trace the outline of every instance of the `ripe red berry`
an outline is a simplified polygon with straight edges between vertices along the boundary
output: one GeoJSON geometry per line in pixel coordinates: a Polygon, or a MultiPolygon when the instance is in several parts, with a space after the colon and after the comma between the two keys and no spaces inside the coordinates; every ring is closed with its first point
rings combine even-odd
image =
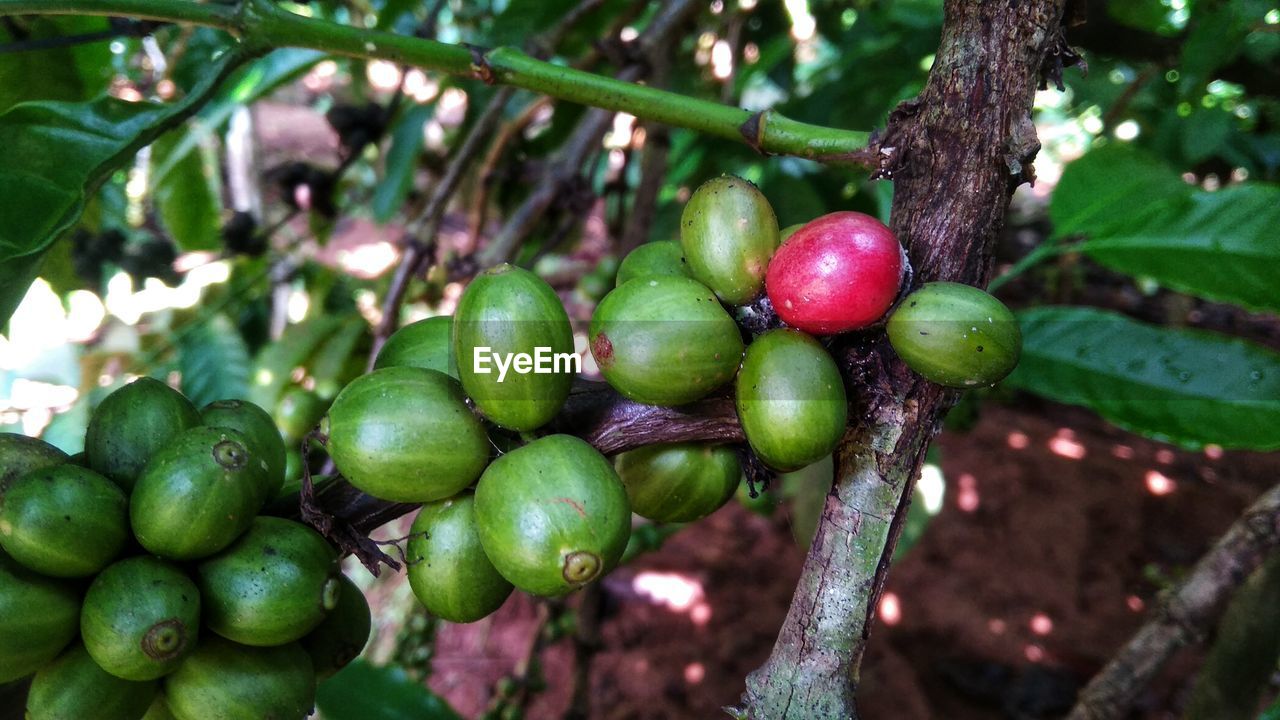
{"type": "Polygon", "coordinates": [[[891,230],[870,215],[847,211],[827,214],[804,225],[782,244],[771,261],[766,275],[766,289],[775,311],[789,325],[813,334],[830,335],[870,326],[885,314],[898,294],[905,262],[903,250],[891,230]]]}

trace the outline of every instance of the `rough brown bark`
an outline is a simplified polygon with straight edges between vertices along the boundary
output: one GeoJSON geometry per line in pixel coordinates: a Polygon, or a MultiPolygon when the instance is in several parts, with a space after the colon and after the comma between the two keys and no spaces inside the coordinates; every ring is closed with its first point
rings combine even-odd
{"type": "MultiPolygon", "coordinates": [[[[992,246],[1014,188],[1032,176],[1029,164],[1039,147],[1031,121],[1032,104],[1046,56],[1061,47],[1060,25],[1064,0],[985,2],[948,0],[941,43],[927,85],[919,97],[895,110],[877,150],[896,186],[891,226],[908,249],[916,284],[942,279],[984,286],[989,276],[992,246]]],[[[857,717],[855,699],[858,671],[888,566],[924,453],[954,395],[916,377],[898,361],[879,330],[849,340],[843,352],[853,423],[837,452],[838,472],[786,620],[769,661],[748,678],[744,711],[751,718],[812,720],[857,717]]]]}

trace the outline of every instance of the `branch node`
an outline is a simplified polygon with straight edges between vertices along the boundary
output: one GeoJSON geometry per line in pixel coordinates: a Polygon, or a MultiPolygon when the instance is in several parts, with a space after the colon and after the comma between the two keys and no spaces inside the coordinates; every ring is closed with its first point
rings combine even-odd
{"type": "Polygon", "coordinates": [[[492,85],[496,83],[497,78],[493,68],[487,57],[489,50],[483,47],[467,43],[463,43],[471,54],[473,74],[487,85],[492,85]]]}
{"type": "Polygon", "coordinates": [[[763,148],[767,122],[767,111],[759,111],[750,115],[748,119],[739,126],[739,131],[747,145],[762,155],[769,155],[763,148]]]}
{"type": "Polygon", "coordinates": [[[1066,68],[1079,66],[1082,76],[1087,76],[1088,70],[1087,62],[1079,52],[1070,46],[1065,37],[1064,30],[1060,26],[1051,38],[1039,71],[1040,75],[1039,90],[1047,90],[1050,80],[1059,92],[1064,91],[1063,73],[1066,68]]]}

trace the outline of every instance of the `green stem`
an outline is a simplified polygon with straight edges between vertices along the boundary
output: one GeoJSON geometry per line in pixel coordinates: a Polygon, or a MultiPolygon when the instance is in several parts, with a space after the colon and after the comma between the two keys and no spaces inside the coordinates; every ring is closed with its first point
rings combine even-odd
{"type": "Polygon", "coordinates": [[[244,0],[237,6],[163,0],[0,0],[0,16],[20,14],[100,15],[123,16],[220,28],[238,37],[251,49],[264,50],[287,46],[309,48],[354,58],[377,59],[512,86],[562,99],[746,143],[764,153],[793,155],[825,162],[858,163],[870,136],[864,132],[828,128],[792,120],[769,110],[759,113],[595,74],[536,59],[515,48],[503,47],[487,51],[458,45],[335,24],[290,13],[269,0],[244,0]]]}

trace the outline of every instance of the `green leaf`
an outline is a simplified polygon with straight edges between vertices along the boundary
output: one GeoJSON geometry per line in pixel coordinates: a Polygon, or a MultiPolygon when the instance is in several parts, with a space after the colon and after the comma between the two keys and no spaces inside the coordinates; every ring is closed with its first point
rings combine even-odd
{"type": "Polygon", "coordinates": [[[174,157],[174,151],[188,133],[184,132],[170,132],[152,145],[150,160],[153,168],[168,165],[173,166],[161,182],[153,185],[153,198],[161,224],[177,245],[184,251],[215,250],[221,246],[220,229],[222,204],[219,166],[216,154],[210,143],[196,143],[181,157],[174,157]]]}
{"type": "Polygon", "coordinates": [[[441,698],[426,687],[422,681],[413,679],[401,668],[386,666],[380,667],[358,659],[328,680],[320,684],[317,691],[317,708],[327,720],[461,720],[459,715],[441,698]]]}
{"type": "Polygon", "coordinates": [[[1070,164],[1065,170],[1052,196],[1049,212],[1054,228],[1054,237],[1060,238],[1085,233],[1099,236],[1142,225],[1148,217],[1162,211],[1164,205],[1174,205],[1187,199],[1194,191],[1181,177],[1158,159],[1122,144],[1110,144],[1095,149],[1070,164]]]}
{"type": "Polygon", "coordinates": [[[413,177],[418,167],[420,152],[424,142],[423,128],[434,112],[433,105],[415,105],[401,116],[393,131],[385,162],[384,174],[374,193],[372,201],[373,217],[380,224],[389,221],[402,206],[413,185],[413,177]]]}
{"type": "MultiPolygon", "coordinates": [[[[342,387],[354,377],[349,369],[353,367],[353,359],[359,369],[354,375],[360,374],[363,370],[363,357],[354,357],[364,341],[369,337],[369,324],[357,313],[351,313],[342,323],[317,349],[310,361],[310,373],[316,384],[316,392],[326,399],[332,399],[342,387]]],[[[368,343],[363,344],[367,349],[368,343]]]]}
{"type": "Polygon", "coordinates": [[[1275,242],[1280,220],[1280,187],[1248,183],[1230,186],[1217,192],[1195,191],[1188,202],[1169,207],[1163,212],[1150,217],[1146,224],[1113,234],[1096,234],[1082,248],[1094,260],[1120,272],[1152,278],[1161,285],[1212,300],[1234,303],[1255,310],[1280,310],[1280,245],[1275,242]]]}
{"type": "Polygon", "coordinates": [[[6,331],[8,320],[21,302],[32,283],[36,278],[42,265],[43,253],[38,252],[20,257],[4,260],[0,265],[0,331],[6,331]]]}
{"type": "Polygon", "coordinates": [[[1182,126],[1182,153],[1187,162],[1194,164],[1218,154],[1228,139],[1236,121],[1232,114],[1220,108],[1201,108],[1195,110],[1182,126]]]}
{"type": "MultiPolygon", "coordinates": [[[[39,100],[84,101],[96,95],[106,86],[112,71],[111,55],[108,44],[102,41],[65,47],[25,51],[4,55],[0,67],[0,113],[21,102],[39,100]]],[[[107,19],[96,17],[32,17],[23,21],[25,36],[20,39],[34,41],[104,31],[108,26],[107,19]]],[[[19,39],[6,26],[0,24],[0,45],[19,39]]]]}
{"type": "Polygon", "coordinates": [[[1230,448],[1280,450],[1280,354],[1244,340],[1197,330],[1168,328],[1144,324],[1111,312],[1079,307],[1042,307],[1018,313],[1024,339],[1021,363],[1006,382],[1051,400],[1087,407],[1115,424],[1141,434],[1194,449],[1211,443],[1230,448]]]}
{"type": "Polygon", "coordinates": [[[0,161],[0,323],[6,322],[21,299],[40,264],[40,258],[54,240],[77,221],[87,201],[108,174],[134,156],[137,151],[197,110],[239,58],[229,52],[216,63],[202,83],[173,104],[133,103],[106,96],[84,103],[42,101],[18,104],[0,116],[0,147],[6,150],[0,161]]]}
{"type": "Polygon", "coordinates": [[[1280,699],[1277,699],[1274,704],[1267,709],[1259,716],[1258,720],[1280,720],[1280,699]]]}
{"type": "Polygon", "coordinates": [[[375,29],[380,30],[392,30],[402,17],[413,12],[414,8],[420,4],[419,0],[386,0],[383,6],[379,9],[375,29]]]}
{"type": "Polygon", "coordinates": [[[182,392],[198,407],[222,399],[244,399],[248,394],[250,374],[250,359],[246,345],[233,323],[224,315],[218,314],[192,327],[177,344],[178,368],[182,376],[182,392]]]}
{"type": "Polygon", "coordinates": [[[1207,12],[1197,12],[1182,48],[1182,78],[1181,89],[1186,93],[1194,95],[1212,76],[1215,71],[1231,62],[1242,52],[1249,29],[1250,20],[1241,4],[1237,2],[1219,3],[1207,12]]]}
{"type": "Polygon", "coordinates": [[[255,358],[249,401],[269,410],[274,408],[284,389],[291,381],[293,370],[303,365],[319,345],[341,325],[342,318],[331,315],[315,315],[285,329],[280,339],[264,347],[255,358]]]}
{"type": "Polygon", "coordinates": [[[1166,34],[1172,29],[1168,17],[1171,11],[1165,2],[1158,0],[1129,0],[1121,3],[1107,3],[1106,8],[1107,14],[1118,23],[1128,27],[1153,33],[1166,34]]]}

